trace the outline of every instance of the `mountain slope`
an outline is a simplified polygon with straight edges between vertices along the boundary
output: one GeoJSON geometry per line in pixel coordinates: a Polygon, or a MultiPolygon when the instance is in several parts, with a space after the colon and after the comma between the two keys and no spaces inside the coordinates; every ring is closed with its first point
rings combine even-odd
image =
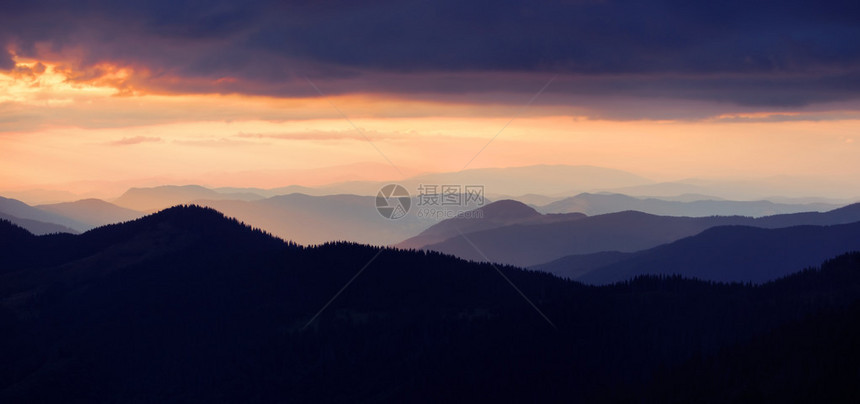
{"type": "Polygon", "coordinates": [[[577,214],[555,215],[542,215],[532,208],[520,202],[509,200],[501,200],[467,212],[460,216],[444,220],[430,227],[419,234],[395,245],[399,248],[421,248],[427,245],[438,243],[460,234],[492,229],[515,224],[531,224],[567,221],[581,219],[586,215],[577,214]]]}
{"type": "Polygon", "coordinates": [[[396,402],[483,401],[597,402],[627,383],[649,379],[657,369],[672,368],[699,353],[709,354],[824,310],[837,309],[860,299],[860,265],[832,265],[765,286],[717,285],[674,278],[647,278],[609,287],[586,287],[544,274],[503,267],[504,279],[491,265],[471,263],[434,253],[387,250],[342,243],[306,248],[287,244],[202,207],[178,207],[123,224],[107,226],[79,235],[33,237],[7,224],[8,237],[30,247],[11,249],[0,245],[0,252],[27,256],[35,251],[52,251],[43,261],[16,266],[0,274],[0,358],[0,401],[19,402],[96,401],[319,402],[396,402]]]}
{"type": "Polygon", "coordinates": [[[805,225],[815,225],[822,226],[853,223],[860,220],[860,203],[855,203],[825,212],[804,212],[792,214],[787,214],[775,215],[758,218],[753,222],[755,227],[770,228],[776,228],[805,225]]]}
{"type": "MultiPolygon", "coordinates": [[[[679,274],[685,277],[724,282],[747,282],[760,283],[779,278],[834,256],[851,251],[860,251],[860,222],[851,224],[830,226],[802,226],[774,229],[768,229],[740,226],[714,227],[694,236],[648,250],[633,254],[619,262],[591,270],[575,279],[589,284],[605,284],[624,280],[646,274],[679,274]]],[[[554,269],[554,274],[562,271],[565,263],[538,267],[544,270],[554,269]]]]}
{"type": "MultiPolygon", "coordinates": [[[[652,402],[854,402],[860,395],[860,387],[856,382],[860,367],[860,348],[856,342],[860,336],[860,303],[855,303],[846,307],[823,311],[777,328],[746,342],[734,345],[715,354],[694,357],[682,365],[660,372],[651,380],[605,401],[622,403],[634,401],[652,402]]],[[[859,254],[853,254],[828,261],[824,266],[858,265],[859,254]]],[[[794,282],[809,281],[802,273],[789,278],[794,282]]]]}
{"type": "Polygon", "coordinates": [[[39,209],[58,214],[89,226],[85,230],[109,224],[133,220],[142,217],[143,213],[125,208],[97,199],[86,199],[73,202],[60,203],[36,206],[39,209]]]}
{"type": "Polygon", "coordinates": [[[534,270],[551,273],[561,278],[566,279],[581,281],[580,279],[588,273],[626,260],[636,256],[637,252],[627,253],[615,251],[604,251],[595,253],[570,255],[542,264],[534,265],[529,268],[534,270]]]}
{"type": "Polygon", "coordinates": [[[72,229],[76,232],[83,231],[87,228],[87,225],[78,221],[56,213],[30,206],[18,200],[0,197],[0,212],[15,218],[31,220],[44,223],[57,225],[72,229]]]}
{"type": "Polygon", "coordinates": [[[10,215],[4,213],[0,213],[0,218],[25,229],[29,232],[36,235],[40,235],[56,233],[69,233],[74,234],[79,233],[75,230],[58,224],[42,222],[30,219],[23,219],[10,215]]]}

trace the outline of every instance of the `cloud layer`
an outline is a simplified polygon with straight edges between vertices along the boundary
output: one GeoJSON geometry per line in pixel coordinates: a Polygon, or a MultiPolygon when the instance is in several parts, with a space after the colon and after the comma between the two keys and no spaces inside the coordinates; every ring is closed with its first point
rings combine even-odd
{"type": "MultiPolygon", "coordinates": [[[[856,1],[698,2],[668,0],[646,1],[453,1],[270,1],[218,2],[159,0],[135,3],[94,0],[83,6],[72,2],[36,1],[8,3],[0,17],[0,48],[0,69],[14,69],[12,55],[62,65],[71,81],[107,83],[130,95],[136,91],[163,93],[231,93],[296,97],[317,96],[306,76],[327,94],[380,93],[419,98],[444,99],[468,96],[489,102],[518,103],[538,90],[552,76],[559,75],[540,102],[582,105],[583,98],[612,97],[693,100],[758,109],[798,108],[820,103],[849,102],[860,97],[860,11],[856,1]]],[[[613,115],[612,106],[604,106],[607,115],[613,115]]]]}

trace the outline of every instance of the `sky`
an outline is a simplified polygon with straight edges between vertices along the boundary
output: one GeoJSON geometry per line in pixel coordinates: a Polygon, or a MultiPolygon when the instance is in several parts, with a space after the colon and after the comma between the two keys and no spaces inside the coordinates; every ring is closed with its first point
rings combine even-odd
{"type": "Polygon", "coordinates": [[[119,2],[94,0],[85,2],[33,1],[4,4],[0,19],[0,189],[55,188],[81,192],[111,184],[197,183],[214,186],[255,186],[314,185],[350,179],[396,179],[418,173],[539,164],[591,165],[627,170],[662,182],[686,178],[754,178],[794,176],[860,185],[860,5],[855,1],[566,1],[171,1],[119,2]]]}

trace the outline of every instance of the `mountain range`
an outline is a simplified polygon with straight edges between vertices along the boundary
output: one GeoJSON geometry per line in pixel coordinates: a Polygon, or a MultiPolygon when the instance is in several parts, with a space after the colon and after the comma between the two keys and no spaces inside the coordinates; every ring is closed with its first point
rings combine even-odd
{"type": "Polygon", "coordinates": [[[35,206],[39,209],[57,214],[83,224],[86,226],[82,231],[109,224],[128,221],[139,218],[144,215],[142,212],[124,208],[98,199],[85,199],[71,202],[42,205],[35,206]]]}
{"type": "Polygon", "coordinates": [[[48,223],[30,219],[24,219],[20,218],[0,212],[0,219],[13,223],[36,235],[41,235],[59,233],[70,233],[74,234],[79,232],[66,226],[53,223],[48,223]]]}
{"type": "MultiPolygon", "coordinates": [[[[277,239],[204,207],[176,207],[122,224],[104,226],[79,235],[34,235],[0,220],[0,358],[0,402],[86,401],[331,402],[407,401],[412,402],[464,401],[625,402],[632,396],[662,397],[666,385],[682,386],[680,391],[695,402],[707,397],[708,385],[680,385],[684,372],[702,360],[737,364],[706,368],[714,375],[756,376],[757,356],[746,348],[762,339],[777,347],[792,347],[814,320],[821,339],[832,341],[854,313],[851,308],[860,300],[860,255],[845,255],[808,270],[759,286],[711,283],[671,277],[648,276],[610,286],[588,287],[539,272],[469,262],[432,252],[383,249],[347,243],[304,247],[277,239]]],[[[857,374],[854,349],[842,352],[845,361],[829,360],[844,343],[818,347],[804,361],[788,362],[780,373],[798,394],[827,386],[827,397],[848,397],[856,386],[850,378],[802,377],[806,375],[857,374]]],[[[762,390],[761,401],[780,401],[786,394],[781,390],[762,390]]],[[[743,401],[745,390],[719,392],[726,401],[743,401]]]]}
{"type": "Polygon", "coordinates": [[[34,221],[44,224],[49,224],[58,225],[66,229],[70,229],[74,232],[84,231],[88,226],[83,223],[53,212],[48,211],[33,207],[14,199],[0,197],[0,213],[7,215],[6,220],[22,219],[34,221]]]}
{"type": "MultiPolygon", "coordinates": [[[[860,221],[860,203],[826,212],[808,212],[770,216],[758,218],[737,216],[682,217],[652,215],[633,211],[620,212],[567,220],[552,221],[549,214],[546,223],[529,223],[513,219],[515,223],[470,232],[456,229],[459,222],[440,223],[435,229],[450,229],[443,234],[435,234],[432,241],[447,237],[444,241],[422,245],[414,239],[400,244],[405,247],[426,249],[478,261],[491,261],[526,267],[542,264],[570,255],[587,254],[613,251],[630,253],[651,248],[697,234],[712,227],[731,225],[741,225],[765,228],[776,228],[803,225],[830,225],[850,223],[860,221]]],[[[513,213],[512,218],[521,217],[520,213],[513,213]]],[[[470,224],[474,229],[478,224],[470,224]]],[[[525,208],[520,205],[517,211],[525,208]]],[[[501,222],[497,218],[493,223],[501,222]]]]}
{"type": "Polygon", "coordinates": [[[34,206],[30,206],[18,200],[0,197],[0,217],[25,228],[35,234],[62,233],[77,233],[86,231],[99,226],[132,220],[141,217],[143,213],[120,207],[99,199],[88,199],[62,203],[34,206]]]}

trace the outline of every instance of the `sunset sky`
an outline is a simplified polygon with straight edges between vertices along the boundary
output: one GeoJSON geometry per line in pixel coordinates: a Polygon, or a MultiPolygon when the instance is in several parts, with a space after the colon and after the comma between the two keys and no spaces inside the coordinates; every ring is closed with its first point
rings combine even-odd
{"type": "Polygon", "coordinates": [[[317,185],[331,180],[400,178],[420,172],[545,164],[592,165],[626,170],[660,181],[688,178],[755,178],[781,175],[840,181],[860,188],[860,11],[857,2],[639,1],[472,2],[450,1],[285,1],[212,2],[155,0],[134,5],[123,2],[17,2],[4,4],[0,17],[0,190],[53,188],[84,192],[100,184],[200,183],[205,185],[274,187],[292,184],[317,185]],[[343,165],[334,172],[312,169],[343,165]]]}

